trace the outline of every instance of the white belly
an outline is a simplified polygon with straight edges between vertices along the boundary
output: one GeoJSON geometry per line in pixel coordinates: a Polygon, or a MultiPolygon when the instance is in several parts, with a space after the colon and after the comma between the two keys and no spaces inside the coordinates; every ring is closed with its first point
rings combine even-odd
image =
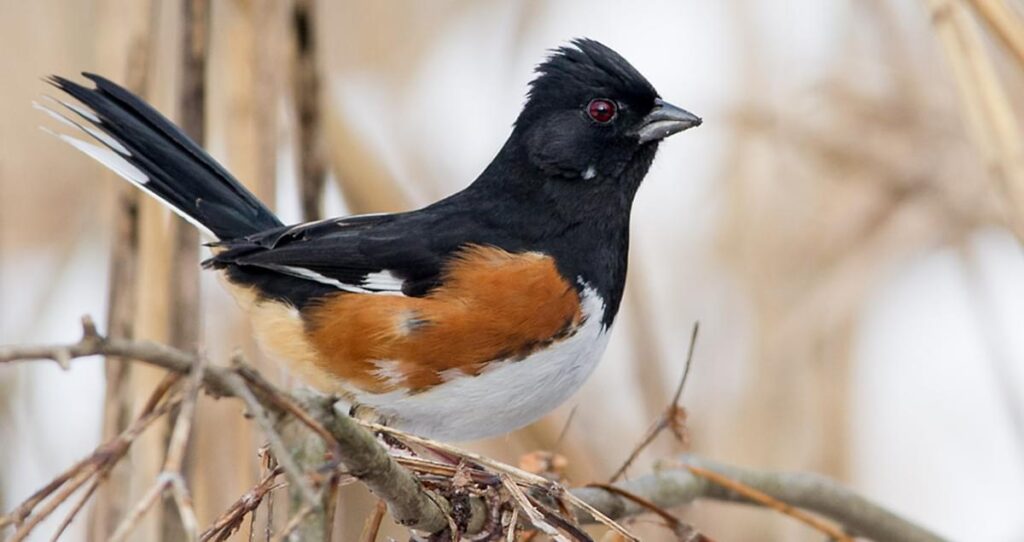
{"type": "Polygon", "coordinates": [[[398,429],[430,438],[453,441],[470,440],[503,434],[527,425],[549,412],[569,398],[587,379],[597,364],[606,346],[609,330],[603,326],[604,300],[589,286],[581,293],[581,308],[586,320],[574,335],[524,359],[495,362],[477,376],[467,376],[458,371],[451,379],[424,392],[412,395],[398,392],[383,394],[359,394],[357,398],[360,403],[370,406],[388,419],[388,424],[398,429]]]}

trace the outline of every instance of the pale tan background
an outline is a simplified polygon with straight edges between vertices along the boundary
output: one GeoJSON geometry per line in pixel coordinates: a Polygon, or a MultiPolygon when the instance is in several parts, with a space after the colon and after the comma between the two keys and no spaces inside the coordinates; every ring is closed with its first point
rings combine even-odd
{"type": "MultiPolygon", "coordinates": [[[[578,410],[559,450],[569,458],[571,481],[603,480],[617,467],[665,403],[680,372],[692,323],[703,325],[687,393],[691,450],[720,460],[754,467],[821,471],[957,540],[1024,540],[1024,442],[1022,428],[1024,265],[1019,246],[999,224],[1000,194],[965,123],[960,102],[925,2],[849,0],[598,2],[584,0],[503,2],[484,1],[319,2],[318,34],[332,184],[328,196],[328,214],[405,209],[423,204],[468,184],[498,149],[518,111],[532,68],[549,49],[579,35],[600,39],[630,59],[668,99],[705,117],[705,125],[666,142],[635,204],[630,283],[609,352],[591,382],[567,404],[531,428],[473,446],[513,463],[525,451],[553,447],[572,407],[578,410]]],[[[75,339],[81,313],[104,316],[114,187],[121,181],[35,127],[48,122],[29,102],[48,91],[40,76],[92,70],[122,81],[140,32],[149,25],[153,50],[148,99],[173,117],[179,21],[177,3],[162,1],[152,17],[143,3],[127,0],[0,2],[0,343],[75,339]]],[[[214,0],[206,145],[227,167],[275,202],[285,221],[299,219],[294,162],[295,120],[284,65],[288,29],[273,22],[287,7],[268,0],[214,0]]],[[[81,361],[68,373],[46,364],[0,367],[0,508],[8,509],[98,443],[103,377],[100,361],[81,361]]],[[[227,402],[200,403],[193,484],[200,521],[208,522],[253,482],[259,436],[227,402]]],[[[773,513],[740,506],[700,503],[684,511],[684,517],[717,540],[815,540],[821,537],[773,513]]],[[[207,351],[222,361],[236,347],[254,353],[245,319],[212,279],[204,277],[202,329],[207,351]]],[[[1024,106],[1020,68],[995,40],[984,41],[1017,110],[1024,106]]],[[[371,501],[352,489],[338,518],[343,540],[354,539],[371,501]]],[[[137,489],[144,489],[159,460],[141,451],[133,456],[137,489]]],[[[666,438],[644,455],[632,474],[679,449],[666,438]]],[[[139,301],[155,315],[166,301],[154,286],[139,301]]],[[[163,217],[153,213],[145,240],[159,239],[163,217]]],[[[163,272],[157,257],[142,274],[155,285],[163,272]]],[[[143,334],[160,339],[157,323],[139,322],[143,334]]],[[[666,536],[654,526],[639,527],[653,540],[666,536]]],[[[137,374],[134,385],[143,390],[153,375],[137,374]]],[[[66,538],[84,539],[84,520],[66,538]]]]}

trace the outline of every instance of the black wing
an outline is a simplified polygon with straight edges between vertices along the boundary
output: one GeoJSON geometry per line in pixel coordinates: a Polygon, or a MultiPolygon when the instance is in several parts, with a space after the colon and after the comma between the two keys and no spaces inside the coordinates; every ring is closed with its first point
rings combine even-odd
{"type": "Polygon", "coordinates": [[[254,287],[265,296],[288,302],[300,308],[320,297],[343,292],[423,296],[438,284],[447,259],[467,243],[502,244],[502,236],[488,226],[466,214],[421,210],[407,213],[357,216],[309,223],[275,229],[258,234],[213,245],[217,254],[203,264],[208,267],[226,270],[231,281],[254,287]]]}

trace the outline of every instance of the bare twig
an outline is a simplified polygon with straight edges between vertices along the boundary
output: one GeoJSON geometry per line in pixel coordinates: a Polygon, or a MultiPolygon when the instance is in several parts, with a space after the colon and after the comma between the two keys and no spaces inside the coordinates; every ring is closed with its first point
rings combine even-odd
{"type": "Polygon", "coordinates": [[[114,531],[110,538],[110,542],[119,542],[124,540],[129,535],[131,531],[141,520],[145,514],[157,501],[163,493],[165,482],[163,473],[159,478],[158,483],[151,486],[140,500],[135,507],[133,507],[114,531]]]}
{"type": "Polygon", "coordinates": [[[321,493],[321,497],[320,501],[323,515],[323,542],[333,542],[335,515],[337,507],[340,488],[341,484],[339,482],[341,477],[337,472],[333,472],[331,476],[327,479],[325,486],[321,493]]]}
{"type": "MultiPolygon", "coordinates": [[[[119,461],[127,451],[130,440],[126,442],[112,453],[104,456],[98,471],[92,478],[88,486],[62,522],[51,538],[53,542],[57,541],[77,515],[94,495],[109,481],[109,475],[117,466],[119,461]]],[[[154,389],[138,417],[142,418],[151,415],[177,378],[164,380],[154,389]]],[[[90,336],[96,331],[89,318],[84,318],[83,323],[86,335],[90,336]]],[[[93,523],[92,528],[101,528],[102,532],[107,532],[103,523],[93,523]]],[[[112,442],[119,437],[115,436],[108,440],[112,442]]],[[[124,431],[128,431],[131,426],[127,426],[124,431]]]]}
{"type": "MultiPolygon", "coordinates": [[[[171,253],[169,275],[168,337],[171,345],[189,351],[199,350],[200,328],[199,233],[193,226],[179,217],[174,217],[171,223],[171,253]]],[[[198,146],[205,143],[206,100],[206,73],[211,21],[211,8],[208,0],[185,0],[181,2],[182,16],[180,30],[182,35],[180,91],[178,98],[181,128],[198,146]]],[[[170,449],[179,454],[177,468],[170,471],[166,469],[160,477],[164,481],[163,490],[169,490],[174,498],[174,505],[166,501],[159,517],[160,535],[164,540],[188,539],[193,541],[198,535],[198,529],[184,480],[189,465],[181,463],[191,435],[191,422],[182,428],[174,422],[176,414],[172,412],[168,419],[176,426],[175,434],[181,440],[170,449]],[[175,511],[180,515],[181,526],[174,519],[175,511]]]]}
{"type": "MultiPolygon", "coordinates": [[[[115,183],[116,198],[113,239],[111,243],[107,320],[108,335],[131,340],[135,336],[135,323],[138,317],[137,301],[140,280],[141,192],[127,183],[115,183]]],[[[105,471],[93,482],[55,535],[55,541],[93,493],[98,491],[98,496],[89,513],[90,539],[99,540],[107,537],[118,516],[127,508],[131,478],[127,464],[119,468],[105,471]]],[[[131,421],[133,407],[132,364],[117,360],[106,360],[104,364],[105,377],[102,438],[107,441],[126,428],[131,421]]],[[[155,3],[146,1],[146,23],[140,26],[133,38],[125,72],[126,86],[140,96],[146,96],[148,85],[148,69],[151,64],[155,3]]]]}
{"type": "Polygon", "coordinates": [[[193,541],[198,539],[198,523],[182,471],[182,467],[191,429],[196,403],[201,386],[206,363],[202,357],[197,357],[194,361],[181,406],[169,440],[163,471],[158,477],[156,482],[116,528],[110,539],[115,542],[125,539],[134,529],[148,510],[154,505],[165,492],[171,492],[187,540],[193,541]]]}
{"type": "MultiPolygon", "coordinates": [[[[307,405],[308,413],[317,420],[317,425],[325,427],[337,442],[346,442],[346,446],[338,452],[351,473],[362,481],[379,496],[388,501],[392,514],[398,522],[411,528],[431,532],[443,529],[448,525],[444,512],[438,503],[446,503],[444,499],[435,495],[429,495],[409,472],[399,466],[376,441],[373,436],[348,416],[336,414],[333,409],[333,399],[325,396],[317,405],[307,405]]],[[[15,347],[0,347],[0,363],[30,359],[71,359],[101,354],[153,364],[178,373],[188,372],[197,356],[166,346],[151,342],[108,339],[97,336],[87,336],[77,343],[66,345],[15,347]]],[[[235,396],[229,380],[237,375],[230,369],[212,366],[205,371],[203,381],[206,389],[220,396],[235,396]]],[[[297,404],[296,399],[278,391],[278,400],[297,404]]]]}
{"type": "Polygon", "coordinates": [[[192,542],[198,539],[199,528],[190,493],[184,480],[183,465],[190,435],[199,393],[201,389],[205,367],[205,358],[199,356],[195,361],[187,385],[183,402],[169,440],[167,456],[165,461],[164,470],[167,480],[165,489],[171,492],[187,539],[192,542]]]}
{"type": "Polygon", "coordinates": [[[715,484],[734,492],[756,503],[794,518],[825,534],[831,539],[840,542],[853,542],[852,538],[834,526],[823,521],[797,508],[772,497],[763,492],[714,471],[693,465],[686,464],[685,467],[694,474],[710,481],[715,484]]]}
{"type": "Polygon", "coordinates": [[[299,183],[303,218],[307,220],[319,220],[323,211],[323,195],[327,171],[322,124],[323,120],[320,108],[320,94],[321,82],[318,70],[318,41],[316,33],[316,2],[309,0],[297,0],[293,6],[292,28],[295,46],[295,54],[292,73],[293,92],[297,121],[297,144],[300,173],[299,183]]]}
{"type": "Polygon", "coordinates": [[[253,513],[270,493],[285,485],[277,481],[278,476],[283,473],[283,469],[278,466],[269,471],[257,484],[243,495],[234,503],[200,536],[200,541],[205,542],[212,539],[219,542],[225,540],[238,529],[246,515],[253,513]]]}
{"type": "Polygon", "coordinates": [[[1011,52],[1020,66],[1024,69],[1024,29],[1020,15],[1000,0],[968,0],[969,3],[1011,52]]]}
{"type": "MultiPolygon", "coordinates": [[[[662,509],[704,498],[751,503],[751,496],[714,484],[690,472],[691,467],[712,471],[790,505],[811,511],[840,523],[851,532],[879,541],[935,542],[942,538],[901,518],[829,480],[812,475],[750,471],[684,455],[681,467],[634,479],[617,487],[662,509]]],[[[444,496],[424,488],[417,475],[400,465],[360,423],[335,411],[331,397],[315,396],[301,400],[271,387],[239,392],[240,375],[231,369],[211,365],[200,375],[193,371],[193,385],[201,379],[204,388],[222,396],[247,395],[263,408],[276,407],[282,401],[295,405],[339,443],[339,459],[348,467],[348,474],[362,481],[384,501],[397,521],[413,529],[435,533],[450,527],[452,505],[444,496]],[[269,395],[280,395],[275,403],[269,395]]],[[[582,533],[573,521],[535,501],[519,487],[562,498],[576,507],[580,523],[595,522],[601,515],[613,520],[649,511],[651,507],[612,491],[595,487],[578,488],[562,496],[562,486],[544,478],[454,447],[371,424],[361,424],[388,434],[408,446],[434,451],[473,467],[468,469],[407,456],[409,448],[403,448],[401,463],[435,481],[438,475],[464,479],[483,488],[501,486],[537,526],[554,529],[563,540],[567,533],[582,533]]],[[[71,468],[8,515],[0,517],[0,527],[14,523],[20,525],[14,540],[21,540],[60,503],[92,477],[103,463],[99,457],[117,457],[144,427],[181,401],[182,391],[159,404],[151,398],[151,410],[133,424],[131,433],[97,450],[92,457],[71,468]],[[33,514],[34,507],[59,490],[40,512],[33,514]]],[[[181,374],[197,366],[197,356],[154,343],[105,339],[86,324],[83,339],[76,344],[39,347],[0,347],[0,363],[28,359],[71,359],[101,354],[153,364],[181,374]]],[[[202,535],[205,541],[216,535],[222,539],[277,486],[267,479],[253,491],[259,497],[239,505],[202,535]]],[[[459,521],[475,533],[488,523],[488,507],[502,506],[509,501],[485,501],[478,489],[472,490],[467,518],[459,521]]],[[[277,537],[282,539],[316,508],[307,503],[277,537]]],[[[134,515],[140,515],[156,496],[148,495],[134,515]]],[[[177,482],[173,479],[163,482],[173,487],[177,482]]],[[[166,393],[167,383],[158,393],[166,393]]]]}
{"type": "MultiPolygon", "coordinates": [[[[47,517],[95,474],[102,471],[103,467],[115,463],[121,459],[132,443],[144,430],[178,404],[181,399],[180,395],[168,399],[158,407],[143,412],[129,427],[115,438],[98,447],[90,456],[80,461],[59,475],[55,479],[32,495],[10,513],[0,517],[0,529],[12,524],[19,525],[18,530],[12,535],[11,542],[24,540],[40,522],[47,517]],[[43,500],[47,502],[37,513],[35,509],[43,500]]],[[[165,390],[159,389],[153,394],[161,396],[165,390]]],[[[152,404],[156,402],[152,397],[148,403],[152,404]]]]}
{"type": "Polygon", "coordinates": [[[506,542],[514,542],[516,538],[516,534],[518,526],[518,507],[513,507],[509,517],[506,529],[506,542]]]}
{"type": "Polygon", "coordinates": [[[282,467],[291,484],[299,491],[307,504],[316,506],[319,502],[319,498],[316,492],[306,479],[303,471],[295,461],[265,410],[242,379],[236,375],[231,375],[226,379],[226,383],[233,394],[244,402],[250,414],[256,421],[267,439],[277,461],[282,467]]]}
{"type": "Polygon", "coordinates": [[[517,504],[517,508],[523,511],[531,521],[532,525],[556,541],[561,542],[571,542],[568,538],[552,525],[546,521],[544,517],[533,505],[522,491],[508,475],[501,475],[501,481],[503,485],[517,504]]]}
{"type": "Polygon", "coordinates": [[[293,416],[322,438],[331,447],[331,451],[337,455],[339,444],[331,433],[322,422],[314,418],[307,410],[303,408],[295,397],[280,390],[247,364],[241,357],[237,356],[231,361],[235,371],[247,381],[252,389],[261,392],[264,397],[278,409],[293,416]]]}
{"type": "Polygon", "coordinates": [[[413,529],[429,532],[437,532],[447,527],[447,501],[435,494],[428,494],[417,479],[388,455],[387,451],[378,445],[375,438],[355,420],[345,415],[340,415],[335,412],[332,405],[321,405],[320,418],[331,420],[325,425],[339,442],[347,443],[341,459],[347,467],[349,473],[359,479],[378,496],[386,500],[392,515],[398,523],[413,529]]]}
{"type": "Polygon", "coordinates": [[[619,487],[608,484],[596,483],[587,485],[589,486],[602,489],[635,503],[649,511],[659,516],[665,523],[667,528],[677,535],[680,539],[697,542],[711,542],[708,538],[661,507],[649,500],[619,487]]]}
{"type": "Polygon", "coordinates": [[[273,542],[284,542],[288,537],[306,518],[308,516],[314,512],[316,504],[307,504],[302,507],[288,520],[281,532],[274,536],[273,542]]]}
{"type": "Polygon", "coordinates": [[[367,518],[360,536],[360,542],[375,542],[377,538],[383,517],[387,510],[387,504],[382,500],[378,500],[374,509],[370,516],[367,518]]]}
{"type": "Polygon", "coordinates": [[[676,436],[681,440],[683,435],[680,420],[682,411],[679,402],[691,369],[694,351],[699,331],[699,322],[695,322],[692,330],[689,348],[683,374],[670,403],[662,414],[648,430],[645,435],[622,464],[610,478],[609,483],[614,483],[621,478],[643,450],[652,443],[661,432],[667,428],[671,428],[676,436]]]}
{"type": "MultiPolygon", "coordinates": [[[[751,470],[727,465],[691,455],[684,455],[669,468],[622,483],[618,487],[644,498],[662,508],[669,508],[702,499],[731,501],[755,504],[747,498],[692,474],[684,465],[692,465],[719,473],[791,505],[808,510],[840,523],[850,532],[878,542],[941,542],[942,537],[887,510],[829,479],[809,473],[789,473],[751,470]]],[[[641,514],[647,509],[632,501],[595,487],[583,487],[571,490],[575,495],[614,519],[641,514]]],[[[580,522],[593,521],[580,513],[580,522]]]]}
{"type": "Polygon", "coordinates": [[[559,492],[559,496],[564,497],[571,504],[577,508],[586,512],[598,522],[606,526],[613,531],[618,533],[624,540],[635,542],[639,542],[638,538],[618,523],[612,520],[585,501],[568,492],[564,491],[559,492]]]}
{"type": "MultiPolygon", "coordinates": [[[[933,26],[951,69],[961,102],[961,110],[971,138],[988,171],[1005,198],[1008,207],[1006,221],[1019,240],[1024,240],[1024,138],[1007,92],[1000,79],[994,63],[987,53],[980,33],[960,2],[951,0],[926,0],[932,14],[933,26]]],[[[991,6],[990,1],[978,4],[991,6]]]]}

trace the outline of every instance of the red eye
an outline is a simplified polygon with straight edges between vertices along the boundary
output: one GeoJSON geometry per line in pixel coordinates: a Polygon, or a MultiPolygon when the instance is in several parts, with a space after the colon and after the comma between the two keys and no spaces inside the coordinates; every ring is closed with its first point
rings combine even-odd
{"type": "Polygon", "coordinates": [[[606,99],[594,99],[587,105],[587,114],[595,121],[602,124],[610,122],[616,116],[616,106],[613,101],[606,99]]]}

